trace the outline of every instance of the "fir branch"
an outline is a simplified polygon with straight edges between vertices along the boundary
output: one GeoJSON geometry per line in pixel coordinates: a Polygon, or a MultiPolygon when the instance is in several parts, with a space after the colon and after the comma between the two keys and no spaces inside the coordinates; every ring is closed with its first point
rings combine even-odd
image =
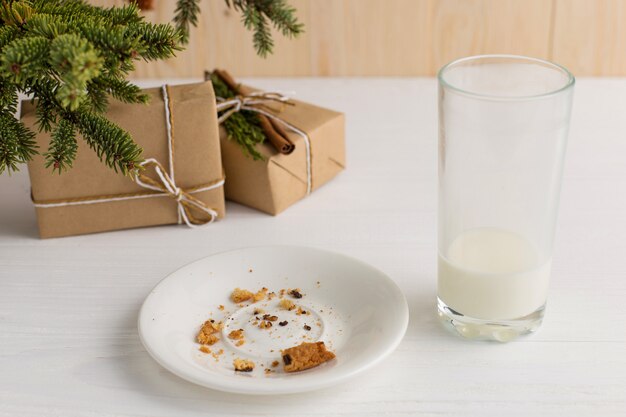
{"type": "Polygon", "coordinates": [[[59,174],[71,166],[76,157],[77,145],[74,126],[67,119],[62,119],[57,125],[52,134],[49,149],[44,155],[46,162],[46,168],[52,167],[53,171],[57,170],[59,174]]]}
{"type": "Polygon", "coordinates": [[[122,7],[103,8],[89,5],[83,0],[0,0],[0,100],[2,116],[0,123],[0,171],[17,169],[18,164],[28,160],[36,151],[32,133],[19,122],[5,116],[15,112],[19,92],[30,94],[36,101],[36,123],[39,131],[51,131],[52,135],[46,157],[48,166],[60,171],[70,167],[76,153],[75,132],[81,133],[103,162],[118,171],[126,173],[135,168],[141,160],[141,150],[133,141],[128,133],[98,114],[104,112],[110,95],[124,102],[135,103],[145,102],[147,98],[139,88],[126,80],[137,59],[153,60],[171,57],[179,48],[180,34],[171,25],[157,25],[146,22],[134,4],[122,7]]]}
{"type": "Polygon", "coordinates": [[[148,96],[142,92],[142,89],[126,80],[104,77],[99,77],[91,81],[91,87],[97,91],[105,92],[120,101],[127,103],[140,103],[145,104],[148,100],[148,96]]]}
{"type": "Polygon", "coordinates": [[[17,110],[18,94],[16,86],[9,83],[5,79],[0,78],[0,107],[2,110],[12,114],[16,114],[17,110]]]}
{"type": "Polygon", "coordinates": [[[49,64],[59,77],[62,83],[57,90],[57,95],[63,107],[72,110],[76,110],[84,100],[83,99],[87,94],[86,90],[87,82],[99,75],[103,64],[102,60],[91,44],[85,39],[79,35],[75,34],[64,34],[55,38],[51,43],[49,64]]]}
{"type": "Polygon", "coordinates": [[[11,42],[2,49],[2,55],[0,63],[0,72],[2,76],[11,80],[11,82],[18,84],[25,82],[30,78],[35,78],[40,75],[46,66],[49,46],[49,41],[43,37],[37,36],[20,38],[11,42]]]}
{"type": "Polygon", "coordinates": [[[134,34],[142,41],[144,47],[140,52],[141,56],[147,61],[166,58],[176,55],[174,53],[183,49],[180,45],[181,35],[176,29],[168,24],[156,24],[158,25],[139,26],[134,34]]]}
{"type": "Polygon", "coordinates": [[[295,15],[296,10],[287,3],[286,0],[225,0],[227,5],[242,14],[242,22],[246,28],[253,31],[253,43],[257,52],[261,57],[265,57],[273,51],[274,45],[270,30],[270,23],[285,36],[293,38],[298,36],[305,31],[303,24],[299,23],[295,15]]]}
{"type": "Polygon", "coordinates": [[[17,120],[13,114],[3,109],[0,112],[0,174],[6,170],[10,173],[18,170],[18,165],[29,161],[36,152],[37,147],[34,138],[34,133],[27,129],[21,122],[17,120]]]}
{"type": "Polygon", "coordinates": [[[141,154],[142,150],[137,146],[128,133],[115,124],[106,119],[104,116],[89,112],[76,112],[68,114],[68,118],[78,130],[90,147],[106,165],[113,169],[127,175],[136,170],[138,164],[142,161],[141,154]]]}
{"type": "Polygon", "coordinates": [[[189,39],[190,26],[197,26],[198,19],[198,15],[200,11],[199,4],[198,6],[200,0],[178,0],[173,20],[177,28],[181,35],[182,42],[187,43],[189,39]]]}
{"type": "Polygon", "coordinates": [[[34,12],[34,11],[30,4],[26,1],[10,1],[2,0],[0,7],[0,19],[4,24],[12,26],[21,26],[27,22],[34,12]]]}
{"type": "MultiPolygon", "coordinates": [[[[244,154],[251,156],[255,160],[264,160],[263,155],[256,149],[257,145],[264,143],[266,139],[265,134],[260,126],[258,117],[256,113],[249,111],[242,110],[231,115],[222,123],[227,133],[229,140],[233,140],[241,147],[244,154]]],[[[209,74],[216,96],[224,99],[233,98],[236,94],[220,77],[213,73],[209,74]]]]}
{"type": "MultiPolygon", "coordinates": [[[[226,6],[242,14],[242,22],[247,29],[253,31],[253,44],[257,53],[264,58],[273,51],[274,44],[271,32],[272,25],[284,35],[292,39],[304,32],[304,26],[297,19],[295,15],[296,10],[284,0],[225,0],[226,6]]],[[[188,43],[190,25],[196,26],[200,10],[198,4],[200,0],[178,0],[175,12],[174,21],[182,37],[183,43],[188,43]]]]}

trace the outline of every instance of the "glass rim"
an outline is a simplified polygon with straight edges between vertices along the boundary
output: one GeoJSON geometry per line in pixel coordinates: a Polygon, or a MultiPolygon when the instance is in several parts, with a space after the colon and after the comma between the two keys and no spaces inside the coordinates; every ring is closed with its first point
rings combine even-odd
{"type": "Polygon", "coordinates": [[[441,67],[437,74],[438,80],[441,86],[461,94],[478,99],[508,101],[536,99],[543,98],[556,95],[572,87],[575,83],[575,77],[566,67],[551,61],[543,59],[521,55],[509,54],[486,54],[482,55],[477,55],[459,58],[452,61],[441,67]],[[445,78],[445,73],[451,68],[463,63],[488,59],[506,59],[538,63],[551,68],[560,72],[567,76],[567,80],[564,85],[550,91],[544,93],[527,95],[521,95],[501,96],[470,91],[456,86],[448,82],[445,78]]]}

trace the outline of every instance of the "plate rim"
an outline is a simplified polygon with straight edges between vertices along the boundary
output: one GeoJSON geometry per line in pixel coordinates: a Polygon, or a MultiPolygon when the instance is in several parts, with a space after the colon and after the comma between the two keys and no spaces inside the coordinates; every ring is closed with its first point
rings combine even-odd
{"type": "Polygon", "coordinates": [[[137,331],[142,345],[151,358],[167,371],[188,382],[207,388],[222,392],[250,395],[275,395],[294,394],[318,390],[343,383],[351,378],[376,366],[394,352],[406,335],[410,317],[408,303],[406,297],[396,282],[386,273],[374,266],[362,260],[340,252],[310,246],[277,244],[275,245],[262,245],[248,246],[225,250],[213,253],[191,261],[173,270],[155,284],[144,298],[137,317],[137,331]],[[233,252],[260,249],[278,249],[286,248],[317,252],[341,257],[345,259],[362,265],[377,272],[390,287],[401,302],[400,308],[402,315],[399,330],[395,336],[387,346],[385,350],[361,366],[350,371],[325,380],[318,381],[314,383],[307,383],[305,379],[297,384],[293,384],[287,389],[276,388],[268,390],[259,390],[255,391],[246,387],[227,386],[213,383],[213,381],[196,378],[178,371],[175,367],[171,367],[166,363],[150,348],[150,344],[145,340],[142,329],[142,317],[144,316],[147,302],[155,290],[173,275],[180,271],[209,258],[233,252]]]}

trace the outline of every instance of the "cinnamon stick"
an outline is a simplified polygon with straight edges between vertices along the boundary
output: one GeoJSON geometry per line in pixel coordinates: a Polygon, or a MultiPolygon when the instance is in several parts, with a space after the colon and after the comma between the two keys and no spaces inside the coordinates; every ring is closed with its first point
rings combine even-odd
{"type": "MultiPolygon", "coordinates": [[[[261,127],[272,145],[274,146],[277,151],[283,154],[289,154],[293,152],[295,148],[295,144],[290,140],[286,131],[280,124],[262,114],[257,114],[261,127]]],[[[213,72],[232,90],[237,94],[242,94],[240,86],[228,72],[224,70],[216,69],[213,72]]]]}

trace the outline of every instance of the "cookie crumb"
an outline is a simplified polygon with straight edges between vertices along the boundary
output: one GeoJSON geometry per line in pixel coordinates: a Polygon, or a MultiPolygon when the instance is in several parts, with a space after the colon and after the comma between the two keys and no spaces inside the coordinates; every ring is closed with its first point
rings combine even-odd
{"type": "Polygon", "coordinates": [[[241,339],[243,340],[239,340],[236,344],[237,347],[242,346],[245,342],[245,340],[241,339]]]}
{"type": "Polygon", "coordinates": [[[238,288],[235,288],[232,292],[230,297],[231,299],[234,303],[241,303],[245,301],[249,300],[254,297],[253,293],[247,290],[238,288]]]}
{"type": "Polygon", "coordinates": [[[267,329],[271,327],[272,327],[272,322],[265,320],[264,320],[257,326],[262,329],[267,329]]]}
{"type": "Polygon", "coordinates": [[[267,367],[264,371],[265,374],[267,375],[273,373],[274,371],[268,368],[267,367]]]}
{"type": "Polygon", "coordinates": [[[243,339],[244,335],[243,334],[244,330],[242,329],[237,329],[239,330],[234,330],[230,332],[228,336],[230,339],[237,340],[243,339]]]}
{"type": "Polygon", "coordinates": [[[273,367],[277,367],[279,365],[279,361],[276,360],[272,362],[271,365],[273,367]]]}
{"type": "Polygon", "coordinates": [[[211,351],[207,346],[201,345],[203,346],[200,346],[199,350],[204,353],[208,354],[212,352],[211,351]]]}
{"type": "Polygon", "coordinates": [[[311,330],[311,326],[310,326],[306,324],[303,326],[304,330],[309,331],[311,330]]]}
{"type": "Polygon", "coordinates": [[[299,288],[297,289],[293,289],[289,291],[289,295],[297,299],[301,299],[303,297],[302,293],[301,293],[299,288]]]}
{"type": "Polygon", "coordinates": [[[290,311],[294,309],[295,308],[295,304],[291,301],[287,299],[281,299],[279,305],[282,308],[290,311]]]}
{"type": "Polygon", "coordinates": [[[211,345],[217,342],[220,339],[214,334],[220,330],[221,330],[222,324],[221,322],[215,324],[215,320],[207,320],[202,326],[196,337],[197,342],[201,344],[207,345],[211,345]]]}
{"type": "Polygon", "coordinates": [[[253,316],[254,314],[255,316],[259,314],[264,313],[264,310],[259,308],[255,308],[253,312],[253,316]]]}
{"type": "Polygon", "coordinates": [[[218,308],[218,310],[223,311],[224,311],[224,307],[225,309],[224,305],[219,305],[218,308]]]}
{"type": "Polygon", "coordinates": [[[221,349],[217,352],[215,352],[211,353],[212,357],[214,358],[216,362],[219,361],[219,356],[223,354],[225,350],[221,349]]]}
{"type": "Polygon", "coordinates": [[[327,350],[324,342],[309,343],[305,342],[297,346],[286,349],[281,351],[284,367],[283,367],[286,372],[296,372],[315,367],[336,357],[335,354],[327,350]]]}
{"type": "Polygon", "coordinates": [[[255,365],[252,361],[244,359],[236,358],[233,362],[233,364],[235,371],[242,372],[250,372],[254,369],[255,365]]]}
{"type": "Polygon", "coordinates": [[[288,323],[288,321],[286,320],[284,321],[279,322],[279,325],[282,326],[286,326],[288,323]]]}
{"type": "Polygon", "coordinates": [[[264,320],[272,321],[277,321],[278,317],[273,315],[268,314],[264,314],[263,317],[264,320]]]}
{"type": "Polygon", "coordinates": [[[253,297],[255,302],[261,301],[264,300],[268,291],[268,289],[264,287],[256,293],[253,297]]]}

